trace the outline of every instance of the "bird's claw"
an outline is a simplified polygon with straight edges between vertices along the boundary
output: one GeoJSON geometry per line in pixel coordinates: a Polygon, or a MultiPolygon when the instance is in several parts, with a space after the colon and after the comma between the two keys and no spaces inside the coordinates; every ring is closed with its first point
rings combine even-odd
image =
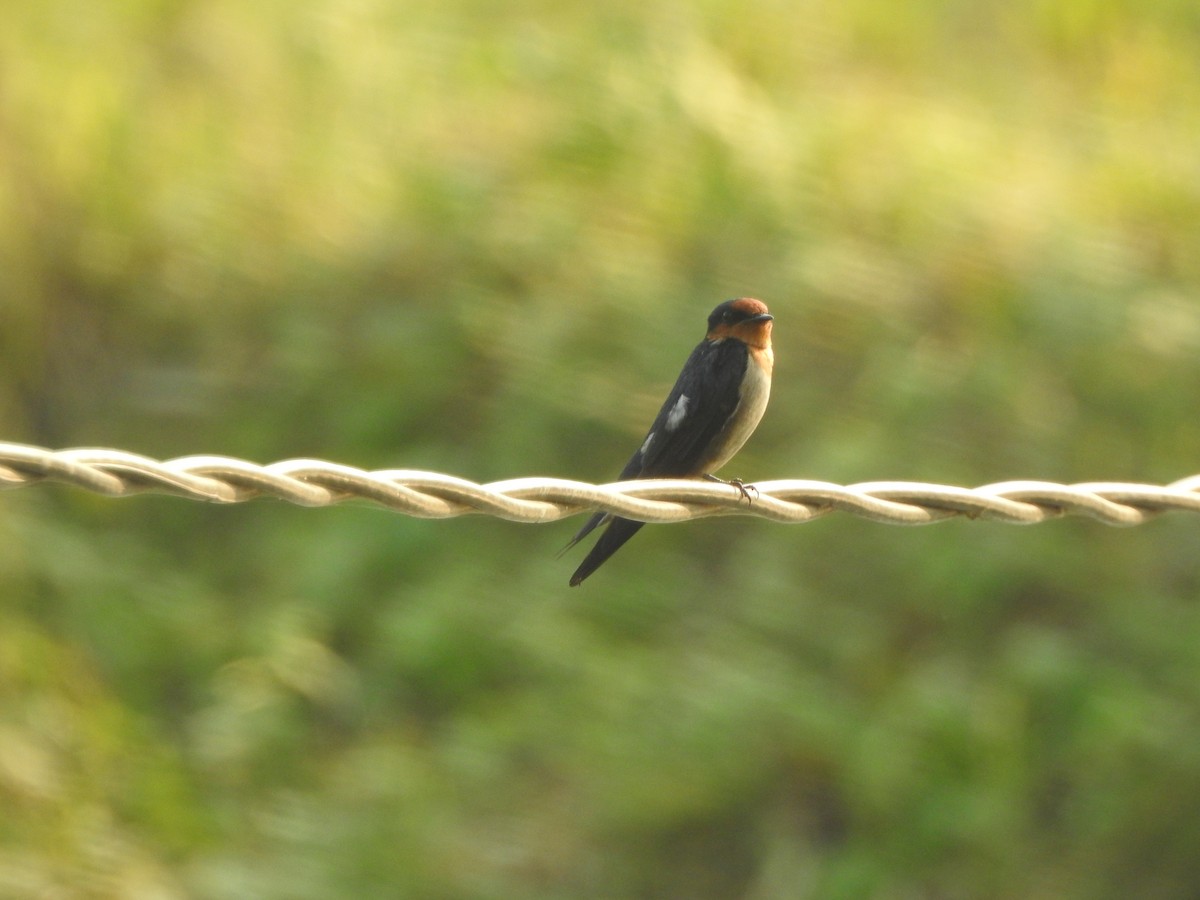
{"type": "Polygon", "coordinates": [[[760,496],[759,490],[752,484],[747,485],[741,478],[733,478],[728,483],[739,491],[740,495],[746,499],[748,503],[752,503],[754,499],[760,496]],[[751,490],[754,494],[754,498],[751,497],[751,490]]]}
{"type": "Polygon", "coordinates": [[[752,503],[755,498],[761,496],[759,490],[752,484],[747,484],[740,478],[735,478],[728,480],[723,479],[711,474],[705,474],[705,478],[715,482],[729,485],[733,487],[739,492],[740,496],[745,498],[748,503],[752,503]],[[751,491],[755,496],[751,497],[751,491]]]}

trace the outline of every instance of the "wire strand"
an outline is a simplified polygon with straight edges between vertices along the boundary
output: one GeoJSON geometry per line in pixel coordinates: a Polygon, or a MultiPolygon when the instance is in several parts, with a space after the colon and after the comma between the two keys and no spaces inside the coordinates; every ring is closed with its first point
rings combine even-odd
{"type": "Polygon", "coordinates": [[[921,525],[961,517],[1017,524],[1034,524],[1070,515],[1085,516],[1113,526],[1133,526],[1169,511],[1200,513],[1200,473],[1164,486],[1102,482],[1068,485],[1039,481],[1010,481],[970,488],[925,483],[881,481],[847,485],[800,479],[761,481],[747,487],[752,497],[729,485],[686,479],[639,480],[598,485],[556,478],[532,477],[482,484],[440,473],[401,469],[370,471],[316,459],[289,460],[263,465],[225,456],[191,456],[163,461],[116,449],[80,448],[55,451],[27,445],[0,442],[0,490],[47,482],[63,483],[114,498],[152,492],[217,503],[239,503],[266,496],[302,506],[328,506],[352,500],[364,501],[417,518],[446,518],[478,513],[522,523],[548,523],[583,512],[601,511],[650,523],[680,522],[712,515],[751,515],[782,523],[802,523],[839,511],[886,524],[921,525]]]}

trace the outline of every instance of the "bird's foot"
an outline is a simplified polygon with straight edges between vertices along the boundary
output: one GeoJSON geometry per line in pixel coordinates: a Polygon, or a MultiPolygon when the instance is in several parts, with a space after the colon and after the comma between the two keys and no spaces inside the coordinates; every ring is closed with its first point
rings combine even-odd
{"type": "Polygon", "coordinates": [[[740,496],[745,498],[748,503],[752,503],[755,498],[760,496],[758,489],[752,484],[747,484],[740,478],[735,478],[728,480],[723,479],[711,474],[706,474],[704,477],[708,480],[715,482],[732,486],[739,492],[740,496]],[[750,496],[753,491],[754,497],[750,496]]]}

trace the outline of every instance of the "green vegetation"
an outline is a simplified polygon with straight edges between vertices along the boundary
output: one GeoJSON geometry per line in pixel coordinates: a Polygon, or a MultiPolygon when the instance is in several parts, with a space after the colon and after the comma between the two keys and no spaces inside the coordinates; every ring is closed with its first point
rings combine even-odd
{"type": "MultiPolygon", "coordinates": [[[[760,295],[777,315],[775,402],[728,474],[746,478],[917,479],[972,485],[1015,478],[1168,482],[1200,470],[1200,7],[1187,0],[1027,0],[1013,4],[843,2],[554,3],[126,0],[82,5],[15,0],[0,33],[0,438],[54,447],[111,446],[162,458],[212,452],[265,461],[313,455],[367,468],[426,468],[484,481],[535,474],[604,481],[619,472],[718,300],[760,295]]],[[[577,591],[565,586],[578,557],[554,560],[578,520],[539,529],[481,518],[422,523],[361,506],[311,511],[268,501],[219,508],[158,496],[115,501],[47,485],[0,495],[0,896],[60,898],[1010,898],[1194,897],[1200,866],[1200,530],[1189,515],[1121,531],[1079,519],[1024,529],[975,521],[904,530],[837,516],[794,529],[743,518],[648,529],[577,591]]]]}

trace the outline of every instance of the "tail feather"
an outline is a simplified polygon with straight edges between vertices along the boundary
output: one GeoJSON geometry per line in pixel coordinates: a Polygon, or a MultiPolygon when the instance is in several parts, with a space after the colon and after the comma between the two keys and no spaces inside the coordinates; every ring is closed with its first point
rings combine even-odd
{"type": "MultiPolygon", "coordinates": [[[[577,586],[601,565],[638,531],[646,523],[617,517],[612,519],[608,527],[602,534],[570,579],[570,586],[577,586]]],[[[590,520],[567,547],[571,546],[597,526],[604,516],[590,520]]]]}
{"type": "Polygon", "coordinates": [[[599,512],[589,518],[583,526],[559,552],[555,558],[560,558],[569,550],[577,544],[592,531],[607,520],[611,518],[610,514],[599,512]]]}

